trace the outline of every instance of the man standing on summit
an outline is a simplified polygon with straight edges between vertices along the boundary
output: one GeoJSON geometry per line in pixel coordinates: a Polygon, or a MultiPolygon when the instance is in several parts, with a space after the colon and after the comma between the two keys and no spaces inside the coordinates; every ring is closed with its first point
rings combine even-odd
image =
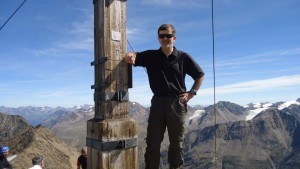
{"type": "Polygon", "coordinates": [[[198,64],[193,59],[190,55],[182,51],[178,50],[173,46],[176,39],[176,32],[174,26],[170,24],[163,24],[158,29],[158,40],[161,46],[158,50],[148,50],[141,52],[134,53],[134,52],[127,53],[124,58],[125,62],[137,66],[142,66],[146,68],[151,89],[154,95],[152,98],[148,122],[146,144],[147,142],[145,157],[146,169],[158,169],[160,161],[160,146],[164,136],[165,129],[167,128],[168,130],[170,144],[168,154],[168,159],[171,169],[180,168],[183,164],[183,142],[184,124],[187,111],[187,102],[195,96],[202,83],[204,77],[204,73],[198,64]],[[186,74],[190,76],[194,79],[194,83],[192,87],[189,91],[186,90],[185,79],[186,74]]]}

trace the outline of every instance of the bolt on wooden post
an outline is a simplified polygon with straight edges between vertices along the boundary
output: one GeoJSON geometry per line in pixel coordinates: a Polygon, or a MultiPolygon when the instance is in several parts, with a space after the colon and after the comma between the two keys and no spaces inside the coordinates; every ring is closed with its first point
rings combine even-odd
{"type": "Polygon", "coordinates": [[[91,86],[94,90],[95,112],[95,117],[87,122],[87,137],[86,142],[88,149],[88,169],[138,169],[138,162],[137,133],[136,122],[132,119],[128,119],[128,102],[129,98],[128,93],[128,88],[131,87],[131,72],[128,71],[131,67],[122,60],[127,50],[126,41],[126,0],[93,0],[94,8],[94,40],[95,60],[90,64],[94,66],[95,74],[95,84],[91,86]]]}

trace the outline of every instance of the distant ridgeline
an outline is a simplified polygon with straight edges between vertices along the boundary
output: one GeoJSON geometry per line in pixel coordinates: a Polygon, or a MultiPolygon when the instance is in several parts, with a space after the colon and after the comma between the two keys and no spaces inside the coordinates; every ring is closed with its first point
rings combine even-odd
{"type": "MultiPolygon", "coordinates": [[[[217,156],[217,164],[219,168],[234,169],[260,169],[258,168],[271,169],[275,168],[282,169],[299,169],[300,163],[300,99],[288,102],[267,103],[249,104],[245,106],[241,106],[230,102],[221,101],[216,104],[216,112],[217,126],[214,122],[214,109],[213,105],[205,107],[201,106],[188,107],[188,116],[186,120],[185,155],[185,161],[184,168],[215,169],[215,164],[212,157],[217,156]],[[216,150],[214,144],[214,136],[215,132],[217,135],[216,150]]],[[[26,168],[30,163],[30,157],[26,157],[26,153],[33,153],[32,146],[43,147],[38,151],[45,152],[49,163],[54,162],[58,156],[48,150],[58,150],[62,157],[73,157],[62,168],[67,168],[71,166],[78,154],[78,151],[64,142],[70,143],[78,149],[85,145],[86,131],[86,121],[94,116],[94,106],[86,105],[81,107],[65,108],[59,107],[55,108],[29,107],[14,108],[0,107],[0,112],[25,116],[28,121],[36,121],[31,124],[42,124],[42,126],[36,127],[31,127],[21,116],[11,116],[0,113],[0,144],[7,144],[11,147],[12,153],[18,155],[13,161],[14,165],[20,168],[26,168]],[[29,116],[30,112],[39,116],[40,113],[48,117],[32,120],[35,117],[29,116]],[[64,151],[58,147],[66,147],[64,151]],[[61,140],[54,135],[60,136],[61,140]],[[57,147],[50,147],[56,144],[57,147]],[[22,110],[26,110],[24,114],[22,110]]],[[[137,121],[139,132],[139,154],[140,168],[144,168],[144,159],[142,158],[145,150],[145,142],[148,114],[149,116],[149,108],[146,108],[135,102],[129,102],[130,117],[137,121]]],[[[161,163],[161,168],[167,168],[167,153],[168,138],[165,138],[162,144],[161,163]]]]}

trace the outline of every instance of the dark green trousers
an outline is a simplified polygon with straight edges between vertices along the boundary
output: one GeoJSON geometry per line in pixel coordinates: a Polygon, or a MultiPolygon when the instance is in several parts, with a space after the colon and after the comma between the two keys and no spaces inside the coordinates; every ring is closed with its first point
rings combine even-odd
{"type": "Polygon", "coordinates": [[[147,134],[146,142],[147,144],[145,156],[146,169],[159,169],[160,159],[160,146],[163,139],[166,128],[168,129],[169,139],[170,142],[168,154],[168,162],[172,168],[177,168],[183,164],[183,138],[185,118],[187,113],[186,106],[179,101],[179,97],[165,97],[153,96],[151,102],[150,113],[148,121],[147,134]]]}

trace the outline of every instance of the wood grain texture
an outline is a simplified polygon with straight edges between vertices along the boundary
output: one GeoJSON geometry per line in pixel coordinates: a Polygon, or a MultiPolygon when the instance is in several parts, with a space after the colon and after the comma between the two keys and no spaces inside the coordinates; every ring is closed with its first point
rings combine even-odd
{"type": "MultiPolygon", "coordinates": [[[[107,92],[108,93],[122,91],[128,92],[128,65],[122,60],[127,50],[126,29],[126,0],[98,0],[94,5],[94,48],[95,52],[94,55],[95,62],[101,58],[108,57],[106,62],[94,65],[95,76],[94,80],[94,84],[101,87],[95,88],[95,95],[107,92]]],[[[132,138],[137,138],[137,131],[136,122],[133,120],[128,118],[128,101],[109,101],[97,100],[98,97],[95,97],[95,117],[87,122],[87,138],[95,139],[101,142],[106,142],[132,138]]],[[[138,169],[138,148],[136,147],[126,149],[103,152],[102,151],[88,146],[88,169],[138,169]]]]}

